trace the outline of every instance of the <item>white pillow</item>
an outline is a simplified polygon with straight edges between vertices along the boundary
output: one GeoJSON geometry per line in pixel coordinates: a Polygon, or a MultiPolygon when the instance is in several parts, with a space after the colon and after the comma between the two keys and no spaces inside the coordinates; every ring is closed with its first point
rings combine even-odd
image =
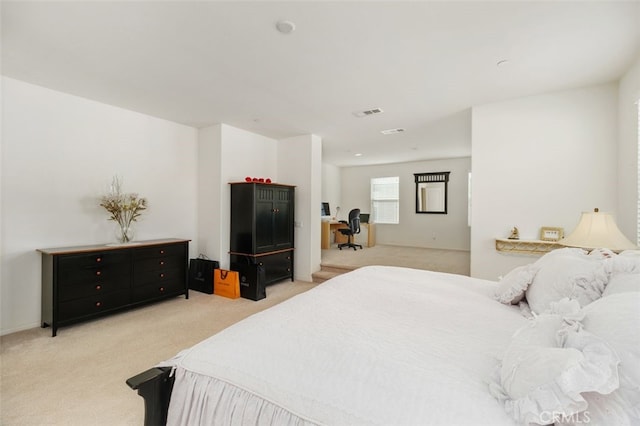
{"type": "Polygon", "coordinates": [[[535,263],[539,268],[532,282],[526,290],[526,298],[533,312],[542,313],[549,309],[552,302],[556,302],[566,297],[577,300],[582,307],[601,297],[609,277],[605,266],[607,261],[595,256],[588,256],[583,250],[577,251],[573,249],[559,249],[548,253],[535,263]]]}
{"type": "Polygon", "coordinates": [[[603,293],[603,297],[612,294],[633,291],[640,291],[640,257],[633,252],[627,251],[612,258],[607,261],[607,266],[610,273],[610,277],[603,293]]]}
{"type": "Polygon", "coordinates": [[[612,275],[608,282],[602,295],[604,297],[613,294],[633,291],[637,292],[640,291],[640,273],[629,273],[619,272],[612,275]]]}
{"type": "Polygon", "coordinates": [[[617,256],[614,252],[609,249],[605,248],[596,248],[598,249],[593,249],[590,253],[589,251],[589,256],[594,257],[601,259],[611,258],[617,256]]]}
{"type": "Polygon", "coordinates": [[[500,280],[495,293],[496,300],[497,300],[504,304],[518,304],[524,297],[526,290],[532,281],[538,269],[538,266],[534,264],[530,264],[517,267],[512,270],[500,280]]]}
{"type": "MultiPolygon", "coordinates": [[[[580,338],[575,347],[562,347],[558,340],[558,331],[566,326],[561,316],[548,314],[540,316],[516,332],[503,358],[497,383],[490,385],[490,392],[504,402],[506,412],[521,424],[537,423],[548,424],[550,413],[560,414],[566,418],[584,411],[588,405],[581,392],[609,393],[618,386],[616,370],[618,359],[616,355],[603,340],[583,330],[580,331],[580,338]]],[[[564,341],[577,341],[572,337],[564,341]]]]}
{"type": "Polygon", "coordinates": [[[613,294],[597,301],[583,309],[585,316],[582,322],[585,330],[597,335],[607,341],[619,355],[621,360],[620,371],[620,376],[630,383],[637,392],[638,403],[640,403],[640,292],[613,294]]]}
{"type": "MultiPolygon", "coordinates": [[[[590,418],[590,424],[597,425],[640,425],[640,291],[622,294],[613,294],[598,300],[583,308],[581,323],[584,330],[602,339],[615,351],[620,360],[618,368],[619,382],[619,388],[612,392],[604,395],[597,393],[582,394],[589,405],[585,412],[590,418]]],[[[572,342],[567,342],[566,346],[572,346],[572,342]]]]}
{"type": "Polygon", "coordinates": [[[640,256],[622,255],[623,254],[615,256],[608,261],[611,265],[610,267],[612,273],[620,272],[633,273],[640,273],[640,256]]]}

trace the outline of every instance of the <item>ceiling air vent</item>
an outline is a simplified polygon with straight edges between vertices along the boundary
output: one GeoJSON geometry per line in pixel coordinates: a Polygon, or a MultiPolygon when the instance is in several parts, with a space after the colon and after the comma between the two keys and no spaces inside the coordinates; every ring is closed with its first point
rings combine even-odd
{"type": "Polygon", "coordinates": [[[386,135],[393,134],[401,133],[405,131],[405,129],[403,128],[396,128],[392,129],[389,129],[381,131],[381,133],[386,135]]]}
{"type": "Polygon", "coordinates": [[[363,117],[370,116],[376,114],[382,113],[384,111],[380,108],[375,108],[371,109],[362,111],[357,111],[353,113],[356,117],[363,117]]]}

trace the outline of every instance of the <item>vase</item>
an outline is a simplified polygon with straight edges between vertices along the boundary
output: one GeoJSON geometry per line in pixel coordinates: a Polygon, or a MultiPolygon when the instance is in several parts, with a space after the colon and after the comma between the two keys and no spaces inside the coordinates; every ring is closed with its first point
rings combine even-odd
{"type": "Polygon", "coordinates": [[[128,243],[133,241],[134,235],[134,230],[131,225],[125,226],[127,225],[118,225],[115,230],[115,236],[118,242],[122,244],[128,243]]]}

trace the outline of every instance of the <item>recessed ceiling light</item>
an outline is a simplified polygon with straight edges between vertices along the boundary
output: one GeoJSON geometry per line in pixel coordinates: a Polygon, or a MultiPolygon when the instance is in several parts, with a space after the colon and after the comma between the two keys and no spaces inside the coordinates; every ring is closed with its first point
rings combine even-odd
{"type": "Polygon", "coordinates": [[[389,129],[381,131],[381,133],[386,135],[400,133],[404,132],[406,130],[403,128],[395,128],[393,129],[389,129]]]}
{"type": "Polygon", "coordinates": [[[276,23],[276,28],[279,32],[284,34],[288,34],[294,31],[295,29],[295,25],[293,22],[285,20],[281,20],[276,23]]]}
{"type": "Polygon", "coordinates": [[[356,157],[360,157],[364,154],[360,153],[356,153],[355,155],[356,157]]]}

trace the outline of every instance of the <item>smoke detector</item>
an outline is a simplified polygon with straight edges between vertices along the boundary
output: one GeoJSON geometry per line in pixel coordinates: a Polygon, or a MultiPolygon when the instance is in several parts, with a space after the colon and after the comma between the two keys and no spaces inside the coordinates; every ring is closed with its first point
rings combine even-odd
{"type": "Polygon", "coordinates": [[[276,28],[280,33],[284,34],[288,34],[294,31],[295,29],[295,25],[293,22],[285,20],[281,20],[276,23],[276,28]]]}
{"type": "Polygon", "coordinates": [[[384,111],[380,108],[372,108],[372,109],[361,111],[357,111],[352,113],[357,117],[364,117],[382,113],[384,111]]]}

